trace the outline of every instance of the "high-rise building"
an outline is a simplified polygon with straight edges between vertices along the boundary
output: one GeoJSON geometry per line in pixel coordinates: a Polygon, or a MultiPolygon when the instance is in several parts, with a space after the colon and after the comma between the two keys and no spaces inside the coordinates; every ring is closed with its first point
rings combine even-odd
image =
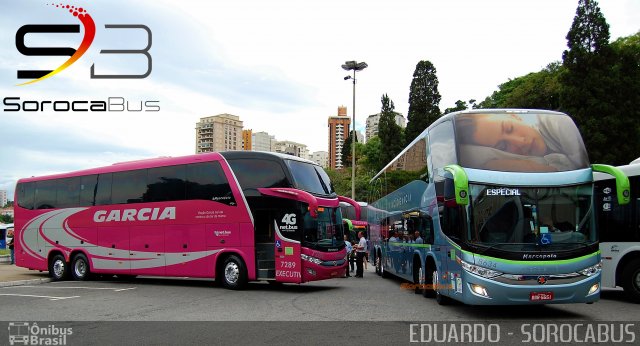
{"type": "Polygon", "coordinates": [[[328,130],[329,156],[329,167],[333,169],[338,169],[343,168],[343,164],[341,154],[343,145],[350,131],[351,120],[347,115],[347,107],[341,105],[338,109],[338,114],[335,116],[329,116],[328,123],[329,132],[328,130]]]}
{"type": "Polygon", "coordinates": [[[306,145],[290,141],[275,141],[275,152],[285,154],[291,155],[306,159],[309,157],[308,150],[306,145]]]}
{"type": "Polygon", "coordinates": [[[328,161],[329,153],[325,151],[316,151],[318,152],[314,152],[309,155],[309,159],[320,165],[321,167],[326,168],[328,167],[328,161]]]}
{"type": "Polygon", "coordinates": [[[4,207],[8,202],[7,191],[5,190],[0,190],[0,208],[4,207]]]}
{"type": "Polygon", "coordinates": [[[251,151],[252,149],[252,131],[253,130],[250,129],[246,130],[242,130],[242,146],[243,150],[247,151],[251,151]]]}
{"type": "MultiPolygon", "coordinates": [[[[366,122],[366,141],[368,141],[372,138],[378,135],[378,129],[380,117],[380,113],[368,116],[366,122]]],[[[395,123],[402,128],[406,128],[406,122],[404,117],[398,112],[395,117],[395,123]]]]}
{"type": "Polygon", "coordinates": [[[243,123],[238,116],[225,113],[219,115],[201,118],[196,125],[196,153],[201,153],[222,151],[229,150],[242,150],[242,133],[243,123]]]}
{"type": "Polygon", "coordinates": [[[275,136],[270,135],[266,132],[257,132],[252,134],[252,151],[258,151],[275,152],[275,136]]]}

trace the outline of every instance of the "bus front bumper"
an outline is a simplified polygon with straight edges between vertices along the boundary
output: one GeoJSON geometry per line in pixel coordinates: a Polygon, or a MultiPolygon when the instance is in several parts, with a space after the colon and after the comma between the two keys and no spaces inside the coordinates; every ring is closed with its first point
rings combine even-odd
{"type": "Polygon", "coordinates": [[[555,283],[545,275],[536,276],[536,284],[510,284],[482,277],[463,271],[462,276],[462,289],[455,287],[449,291],[451,296],[455,299],[460,300],[467,304],[476,305],[534,305],[576,303],[591,303],[599,300],[600,292],[600,273],[589,276],[583,276],[571,282],[563,283],[555,283]]]}

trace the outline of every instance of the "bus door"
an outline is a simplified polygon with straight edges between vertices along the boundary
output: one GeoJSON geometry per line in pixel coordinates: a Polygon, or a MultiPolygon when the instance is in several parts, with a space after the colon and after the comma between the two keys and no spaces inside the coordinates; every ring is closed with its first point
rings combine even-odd
{"type": "Polygon", "coordinates": [[[256,257],[257,279],[275,279],[275,234],[274,221],[276,218],[275,211],[266,209],[254,210],[255,223],[254,236],[255,234],[256,257]]]}
{"type": "Polygon", "coordinates": [[[278,282],[298,283],[302,282],[301,244],[300,240],[303,230],[303,216],[291,210],[287,210],[280,213],[276,213],[277,217],[274,221],[275,233],[275,242],[274,246],[275,258],[275,277],[278,282]]]}

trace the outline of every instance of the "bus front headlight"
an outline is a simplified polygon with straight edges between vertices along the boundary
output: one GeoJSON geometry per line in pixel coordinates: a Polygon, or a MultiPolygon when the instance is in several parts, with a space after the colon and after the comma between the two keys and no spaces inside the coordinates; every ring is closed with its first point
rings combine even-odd
{"type": "Polygon", "coordinates": [[[602,266],[602,262],[599,262],[598,264],[591,266],[579,271],[579,273],[585,276],[589,276],[588,277],[598,274],[601,270],[602,266]]]}
{"type": "Polygon", "coordinates": [[[499,276],[503,274],[502,272],[497,271],[473,264],[471,264],[461,260],[461,264],[463,269],[468,272],[485,278],[491,278],[499,276]]]}

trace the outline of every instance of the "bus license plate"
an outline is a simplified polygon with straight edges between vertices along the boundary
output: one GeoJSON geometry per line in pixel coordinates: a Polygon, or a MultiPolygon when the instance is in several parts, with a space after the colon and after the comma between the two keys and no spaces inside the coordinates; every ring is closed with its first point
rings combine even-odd
{"type": "Polygon", "coordinates": [[[530,301],[548,301],[553,300],[553,292],[530,292],[530,301]]]}

